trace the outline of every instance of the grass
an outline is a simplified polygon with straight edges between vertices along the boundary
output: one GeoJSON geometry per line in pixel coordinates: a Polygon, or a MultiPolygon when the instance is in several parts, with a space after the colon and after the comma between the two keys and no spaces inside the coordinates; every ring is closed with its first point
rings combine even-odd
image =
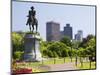
{"type": "Polygon", "coordinates": [[[17,64],[17,67],[19,67],[19,68],[32,68],[32,69],[36,69],[36,71],[34,71],[35,73],[36,71],[38,72],[39,71],[39,72],[47,72],[48,71],[48,68],[47,69],[40,69],[44,67],[48,67],[48,65],[50,65],[50,64],[64,64],[65,63],[71,62],[70,58],[66,57],[65,59],[64,58],[49,58],[49,59],[47,59],[40,62],[25,62],[25,63],[19,63],[19,64],[17,64]],[[65,62],[64,61],[65,60],[65,62]],[[40,67],[42,67],[40,68],[40,67]]]}
{"type": "MultiPolygon", "coordinates": [[[[40,62],[29,62],[21,63],[17,64],[17,67],[24,68],[34,68],[39,69],[39,67],[47,66],[51,64],[62,64],[66,63],[71,62],[70,58],[66,57],[64,60],[64,58],[52,58],[44,60],[40,62]],[[64,61],[65,60],[65,63],[64,61]]],[[[44,70],[40,70],[40,71],[44,72],[44,70]]],[[[45,69],[45,71],[46,71],[46,70],[45,69]]]]}
{"type": "MultiPolygon", "coordinates": [[[[68,57],[64,58],[51,58],[44,60],[40,62],[25,62],[24,64],[20,64],[16,66],[23,67],[28,67],[37,69],[42,72],[48,71],[46,70],[41,70],[40,67],[48,66],[49,65],[54,64],[58,64],[71,63],[71,59],[68,57]]],[[[76,68],[80,69],[93,69],[97,68],[95,66],[95,62],[92,62],[91,64],[91,68],[90,68],[90,64],[88,60],[88,62],[85,61],[83,64],[83,68],[81,65],[82,64],[78,62],[80,62],[79,59],[78,57],[78,61],[77,59],[78,63],[76,68]]],[[[76,59],[77,58],[72,58],[72,62],[75,63],[76,59]]]]}
{"type": "Polygon", "coordinates": [[[82,68],[81,63],[79,63],[77,67],[80,69],[91,69],[96,69],[96,64],[95,66],[96,62],[92,62],[91,64],[91,68],[90,67],[90,62],[85,62],[84,61],[83,66],[82,68]]]}
{"type": "MultiPolygon", "coordinates": [[[[38,62],[28,62],[24,64],[26,65],[20,64],[18,65],[20,66],[25,66],[34,67],[44,65],[55,64],[59,64],[70,63],[71,61],[72,60],[68,57],[64,58],[52,58],[38,62]]],[[[75,58],[74,59],[73,57],[72,62],[75,62],[75,58]]]]}
{"type": "MultiPolygon", "coordinates": [[[[71,62],[71,59],[68,57],[64,58],[53,58],[43,61],[43,64],[47,65],[52,64],[62,64],[66,63],[71,62]]],[[[73,60],[73,62],[74,62],[74,61],[73,60]]]]}

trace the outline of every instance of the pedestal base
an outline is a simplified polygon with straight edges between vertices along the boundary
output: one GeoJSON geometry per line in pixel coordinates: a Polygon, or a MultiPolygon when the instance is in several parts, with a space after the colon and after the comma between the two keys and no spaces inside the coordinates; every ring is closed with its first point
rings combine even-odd
{"type": "Polygon", "coordinates": [[[38,36],[34,34],[27,34],[25,35],[24,44],[25,48],[24,55],[24,61],[41,61],[42,59],[41,54],[39,49],[40,45],[40,40],[39,36],[38,36]]]}

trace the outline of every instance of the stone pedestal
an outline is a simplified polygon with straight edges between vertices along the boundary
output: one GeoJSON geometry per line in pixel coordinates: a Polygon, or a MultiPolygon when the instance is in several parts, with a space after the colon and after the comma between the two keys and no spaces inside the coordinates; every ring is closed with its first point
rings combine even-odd
{"type": "Polygon", "coordinates": [[[42,59],[41,54],[39,49],[40,45],[40,37],[35,34],[26,34],[24,38],[24,45],[25,49],[24,54],[24,60],[27,61],[41,61],[42,59]]]}

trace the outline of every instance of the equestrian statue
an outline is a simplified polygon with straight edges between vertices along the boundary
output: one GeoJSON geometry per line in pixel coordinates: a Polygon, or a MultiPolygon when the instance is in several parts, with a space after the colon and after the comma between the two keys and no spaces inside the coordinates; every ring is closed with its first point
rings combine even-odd
{"type": "Polygon", "coordinates": [[[36,16],[36,11],[35,11],[33,6],[32,5],[31,10],[29,10],[29,12],[27,17],[28,17],[26,25],[29,25],[30,32],[34,32],[35,29],[37,33],[38,25],[38,21],[35,16],[36,16]]]}

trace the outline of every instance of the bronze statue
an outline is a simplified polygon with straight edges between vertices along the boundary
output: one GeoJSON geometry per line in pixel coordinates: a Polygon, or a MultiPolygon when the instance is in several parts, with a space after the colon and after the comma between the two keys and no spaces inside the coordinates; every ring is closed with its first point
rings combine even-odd
{"type": "Polygon", "coordinates": [[[36,16],[36,11],[35,11],[33,6],[32,6],[30,11],[29,9],[29,13],[27,17],[28,17],[28,19],[26,25],[29,25],[30,32],[33,32],[34,30],[34,25],[36,27],[36,31],[37,33],[38,25],[38,21],[35,16],[36,16]]]}

